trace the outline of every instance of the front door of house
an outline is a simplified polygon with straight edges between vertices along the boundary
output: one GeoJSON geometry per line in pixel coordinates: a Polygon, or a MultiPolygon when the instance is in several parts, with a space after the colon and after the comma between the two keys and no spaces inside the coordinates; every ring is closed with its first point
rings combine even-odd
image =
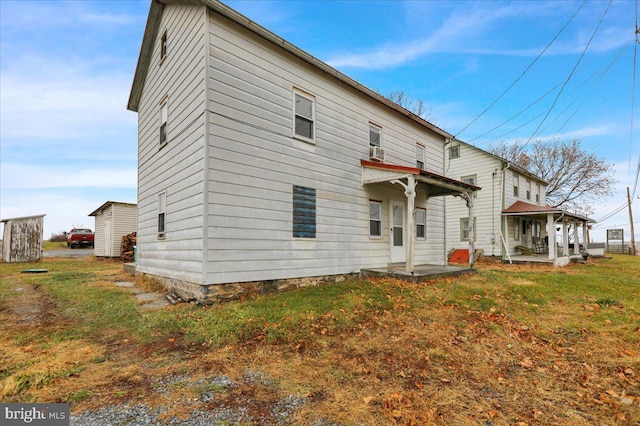
{"type": "Polygon", "coordinates": [[[406,262],[405,235],[405,208],[403,203],[391,202],[390,205],[391,210],[390,215],[391,228],[390,232],[391,248],[391,263],[406,262]]]}

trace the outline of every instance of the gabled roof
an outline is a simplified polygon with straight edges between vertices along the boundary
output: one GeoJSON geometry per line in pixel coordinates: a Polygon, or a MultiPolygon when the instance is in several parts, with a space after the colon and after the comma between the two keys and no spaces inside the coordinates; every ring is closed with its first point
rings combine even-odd
{"type": "Polygon", "coordinates": [[[128,207],[137,207],[137,204],[132,203],[120,202],[111,201],[107,201],[102,205],[88,215],[89,216],[95,216],[102,211],[108,207],[112,205],[116,205],[128,207]]]}
{"type": "Polygon", "coordinates": [[[445,138],[453,138],[451,134],[447,132],[354,80],[299,48],[290,43],[217,0],[152,0],[143,38],[127,108],[132,111],[137,112],[152,56],[154,44],[157,37],[163,10],[165,5],[176,4],[183,4],[202,5],[225,17],[290,53],[328,75],[344,83],[363,94],[399,113],[445,138]]]}
{"type": "Polygon", "coordinates": [[[539,215],[553,214],[556,215],[563,215],[566,217],[588,222],[595,222],[595,220],[588,218],[588,217],[569,212],[562,209],[548,206],[542,206],[528,203],[521,201],[516,201],[515,203],[501,211],[502,215],[509,216],[539,215]]]}
{"type": "Polygon", "coordinates": [[[544,185],[548,185],[548,182],[536,175],[508,160],[489,152],[469,143],[455,139],[451,141],[452,145],[457,144],[462,144],[466,146],[474,149],[482,153],[499,161],[499,162],[508,164],[508,168],[516,171],[521,174],[530,178],[544,185]]]}

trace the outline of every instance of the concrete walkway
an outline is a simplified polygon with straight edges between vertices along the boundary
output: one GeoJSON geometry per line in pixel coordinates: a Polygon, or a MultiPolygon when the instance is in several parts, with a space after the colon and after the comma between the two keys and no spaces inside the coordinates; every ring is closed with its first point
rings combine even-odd
{"type": "Polygon", "coordinates": [[[162,308],[171,305],[167,298],[164,294],[156,293],[151,293],[145,292],[141,289],[135,286],[133,282],[116,282],[117,286],[128,290],[135,295],[136,299],[138,302],[141,310],[146,310],[162,308]]]}

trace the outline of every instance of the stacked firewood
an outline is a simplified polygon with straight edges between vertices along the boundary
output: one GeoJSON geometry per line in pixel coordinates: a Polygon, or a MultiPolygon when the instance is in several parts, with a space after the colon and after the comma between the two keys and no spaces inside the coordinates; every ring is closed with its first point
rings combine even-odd
{"type": "Polygon", "coordinates": [[[136,232],[131,233],[122,237],[121,250],[121,260],[125,262],[134,262],[134,247],[136,244],[136,232]]]}

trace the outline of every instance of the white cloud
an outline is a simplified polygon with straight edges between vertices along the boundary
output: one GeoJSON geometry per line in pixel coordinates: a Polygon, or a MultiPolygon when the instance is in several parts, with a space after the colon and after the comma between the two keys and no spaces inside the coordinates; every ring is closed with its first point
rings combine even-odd
{"type": "MultiPolygon", "coordinates": [[[[416,60],[430,54],[442,53],[509,56],[535,56],[542,52],[544,46],[509,48],[503,47],[506,40],[487,37],[496,28],[514,24],[514,19],[550,19],[550,15],[557,11],[555,6],[542,3],[517,2],[491,9],[487,7],[487,3],[465,3],[451,10],[448,18],[426,38],[414,38],[396,43],[386,43],[362,52],[335,55],[327,59],[327,63],[336,68],[349,68],[380,69],[397,67],[416,60]]],[[[589,52],[601,52],[619,48],[629,40],[629,32],[627,28],[619,27],[609,27],[601,30],[590,46],[589,52]]],[[[570,36],[569,40],[557,41],[546,51],[545,56],[582,53],[591,34],[591,29],[587,35],[584,31],[570,36]]],[[[406,14],[416,14],[415,8],[407,7],[406,14]]],[[[419,11],[425,5],[417,2],[419,11]]]]}
{"type": "Polygon", "coordinates": [[[28,57],[19,59],[13,67],[2,71],[1,78],[2,82],[1,119],[3,141],[14,138],[49,139],[74,139],[101,136],[111,128],[127,127],[135,130],[137,118],[135,114],[126,110],[126,105],[132,76],[115,73],[109,75],[92,72],[86,68],[92,68],[92,64],[73,60],[47,60],[47,73],[42,73],[43,60],[28,57]]]}
{"type": "Polygon", "coordinates": [[[122,166],[117,168],[95,167],[96,168],[85,167],[81,165],[39,165],[17,164],[2,164],[2,189],[35,189],[58,188],[114,188],[137,189],[137,169],[135,164],[129,167],[122,166]]]}

